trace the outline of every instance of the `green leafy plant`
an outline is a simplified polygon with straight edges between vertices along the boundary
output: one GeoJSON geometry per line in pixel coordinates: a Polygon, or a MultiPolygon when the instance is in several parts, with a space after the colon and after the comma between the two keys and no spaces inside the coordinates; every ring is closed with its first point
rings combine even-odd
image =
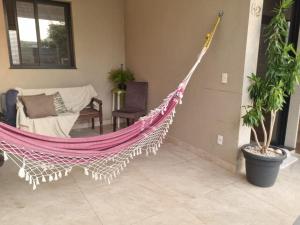
{"type": "Polygon", "coordinates": [[[256,142],[260,149],[262,154],[266,154],[270,147],[274,126],[278,111],[282,110],[286,97],[293,93],[297,84],[299,84],[300,74],[300,55],[297,53],[292,44],[288,44],[288,35],[289,27],[285,15],[286,10],[292,6],[294,0],[282,0],[279,6],[273,10],[275,15],[266,29],[266,39],[268,46],[266,53],[267,59],[267,70],[263,77],[253,74],[249,77],[250,82],[249,95],[253,103],[254,104],[245,107],[246,113],[243,117],[243,121],[244,125],[250,127],[254,135],[256,142]],[[264,139],[262,143],[259,142],[256,130],[261,125],[264,135],[264,139]],[[271,115],[270,123],[267,131],[265,121],[265,116],[269,114],[271,115]]]}
{"type": "Polygon", "coordinates": [[[109,72],[109,80],[114,83],[115,86],[121,89],[125,89],[127,81],[133,81],[135,80],[134,75],[131,71],[127,69],[125,71],[122,66],[121,68],[117,69],[114,69],[109,72]]]}

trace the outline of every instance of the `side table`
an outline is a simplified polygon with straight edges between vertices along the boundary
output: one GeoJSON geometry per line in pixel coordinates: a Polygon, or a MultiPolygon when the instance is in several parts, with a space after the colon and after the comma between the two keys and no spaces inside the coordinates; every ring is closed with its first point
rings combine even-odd
{"type": "MultiPolygon", "coordinates": [[[[124,107],[125,101],[125,99],[126,91],[121,89],[115,88],[112,91],[112,111],[119,110],[124,107]]],[[[117,121],[117,128],[120,128],[120,118],[118,118],[117,121]]]]}

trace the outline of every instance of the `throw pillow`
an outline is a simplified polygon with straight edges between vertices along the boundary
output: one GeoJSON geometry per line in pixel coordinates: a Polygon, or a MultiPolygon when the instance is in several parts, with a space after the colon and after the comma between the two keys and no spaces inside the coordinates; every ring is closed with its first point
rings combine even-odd
{"type": "Polygon", "coordinates": [[[52,116],[57,116],[57,115],[54,104],[54,96],[52,95],[49,96],[45,95],[34,95],[32,96],[21,96],[21,99],[23,103],[25,108],[25,112],[28,117],[32,119],[47,117],[52,116]]]}
{"type": "Polygon", "coordinates": [[[54,99],[54,103],[55,109],[57,114],[60,114],[68,112],[68,110],[65,105],[63,100],[59,92],[58,92],[53,95],[54,99]]]}

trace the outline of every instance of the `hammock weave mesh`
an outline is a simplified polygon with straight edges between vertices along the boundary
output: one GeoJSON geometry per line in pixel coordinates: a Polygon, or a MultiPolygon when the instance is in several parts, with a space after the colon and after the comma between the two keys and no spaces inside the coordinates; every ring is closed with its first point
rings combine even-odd
{"type": "Polygon", "coordinates": [[[175,115],[176,106],[181,102],[186,87],[190,79],[209,47],[217,27],[221,18],[220,14],[217,23],[212,33],[208,35],[206,43],[193,67],[177,89],[167,96],[160,106],[153,110],[146,116],[141,118],[131,126],[113,133],[95,137],[83,138],[64,138],[48,137],[19,130],[4,124],[0,122],[0,146],[5,160],[11,159],[19,168],[18,175],[23,178],[33,186],[33,191],[42,182],[52,182],[68,175],[75,166],[83,168],[85,174],[91,176],[94,180],[98,180],[110,183],[127,165],[133,158],[143,153],[147,154],[156,154],[167,133],[175,115]]]}

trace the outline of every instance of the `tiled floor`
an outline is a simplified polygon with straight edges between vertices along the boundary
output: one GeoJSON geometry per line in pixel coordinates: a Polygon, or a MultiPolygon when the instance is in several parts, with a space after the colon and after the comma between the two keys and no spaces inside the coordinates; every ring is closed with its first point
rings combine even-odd
{"type": "Polygon", "coordinates": [[[141,157],[134,160],[127,168],[120,177],[110,185],[104,185],[91,180],[83,175],[83,171],[79,170],[72,171],[72,175],[55,183],[41,185],[37,191],[33,192],[31,187],[18,177],[16,168],[11,162],[7,162],[0,170],[0,225],[7,225],[134,225],[222,225],[292,225],[300,213],[300,162],[281,172],[278,182],[274,187],[267,189],[258,188],[246,183],[244,176],[232,174],[210,162],[206,161],[193,153],[168,142],[162,146],[157,156],[141,157]]]}

